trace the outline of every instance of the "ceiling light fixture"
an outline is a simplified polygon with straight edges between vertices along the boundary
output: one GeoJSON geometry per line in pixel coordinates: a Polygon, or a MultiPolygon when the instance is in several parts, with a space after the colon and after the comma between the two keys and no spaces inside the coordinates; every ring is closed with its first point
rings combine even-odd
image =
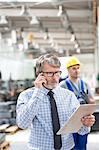
{"type": "Polygon", "coordinates": [[[32,16],[32,18],[30,22],[30,24],[39,24],[39,21],[36,16],[32,16]]]}
{"type": "Polygon", "coordinates": [[[74,47],[77,49],[78,48],[78,44],[76,43],[74,47]]]}
{"type": "Polygon", "coordinates": [[[75,41],[75,35],[73,34],[72,33],[70,41],[73,42],[75,41]]]}
{"type": "Polygon", "coordinates": [[[6,16],[2,15],[0,19],[0,24],[7,24],[8,22],[6,18],[6,16]]]}
{"type": "Polygon", "coordinates": [[[59,10],[57,14],[57,16],[61,16],[63,12],[63,10],[62,5],[59,5],[59,10]]]}
{"type": "Polygon", "coordinates": [[[30,16],[29,11],[28,13],[28,8],[24,5],[22,5],[22,9],[20,13],[21,16],[30,16]]]}
{"type": "Polygon", "coordinates": [[[79,53],[81,52],[80,48],[77,48],[76,52],[79,53]]]}

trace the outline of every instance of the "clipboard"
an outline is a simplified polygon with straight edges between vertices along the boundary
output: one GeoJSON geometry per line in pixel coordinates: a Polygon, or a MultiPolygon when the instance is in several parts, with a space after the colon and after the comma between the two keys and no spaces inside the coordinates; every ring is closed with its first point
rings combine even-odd
{"type": "Polygon", "coordinates": [[[57,135],[63,134],[62,135],[70,133],[74,133],[78,132],[78,131],[83,125],[81,121],[81,118],[87,115],[92,114],[97,110],[99,110],[99,105],[95,104],[82,104],[84,105],[80,105],[76,110],[75,112],[74,110],[74,112],[69,119],[57,133],[57,135]]]}

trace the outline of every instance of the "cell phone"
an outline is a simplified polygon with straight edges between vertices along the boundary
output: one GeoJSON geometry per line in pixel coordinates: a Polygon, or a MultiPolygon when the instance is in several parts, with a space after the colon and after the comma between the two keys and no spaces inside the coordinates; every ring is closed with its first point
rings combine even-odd
{"type": "MultiPolygon", "coordinates": [[[[46,83],[44,81],[42,84],[45,88],[45,84],[47,83],[47,80],[45,78],[46,82],[46,83]]],[[[45,76],[43,74],[42,72],[42,76],[45,76]]]]}

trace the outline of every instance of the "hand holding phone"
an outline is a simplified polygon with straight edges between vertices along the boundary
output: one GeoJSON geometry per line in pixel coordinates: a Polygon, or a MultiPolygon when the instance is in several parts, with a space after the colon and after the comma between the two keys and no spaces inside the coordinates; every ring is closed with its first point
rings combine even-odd
{"type": "Polygon", "coordinates": [[[40,88],[44,86],[47,82],[46,78],[44,77],[43,73],[40,73],[34,82],[35,87],[40,88]]]}

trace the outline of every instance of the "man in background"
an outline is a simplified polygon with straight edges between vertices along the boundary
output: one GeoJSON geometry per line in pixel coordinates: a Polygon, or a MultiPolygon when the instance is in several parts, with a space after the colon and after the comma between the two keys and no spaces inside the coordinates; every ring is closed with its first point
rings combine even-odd
{"type": "MultiPolygon", "coordinates": [[[[61,82],[60,81],[60,86],[66,89],[68,89],[74,93],[81,105],[82,104],[95,103],[95,101],[91,93],[91,91],[87,83],[84,82],[80,77],[80,70],[81,64],[80,62],[76,57],[72,56],[72,58],[71,56],[67,62],[66,66],[68,73],[68,77],[64,80],[61,82]]],[[[82,135],[78,133],[74,133],[73,135],[75,144],[74,150],[86,150],[87,142],[87,138],[88,134],[82,135]]]]}

